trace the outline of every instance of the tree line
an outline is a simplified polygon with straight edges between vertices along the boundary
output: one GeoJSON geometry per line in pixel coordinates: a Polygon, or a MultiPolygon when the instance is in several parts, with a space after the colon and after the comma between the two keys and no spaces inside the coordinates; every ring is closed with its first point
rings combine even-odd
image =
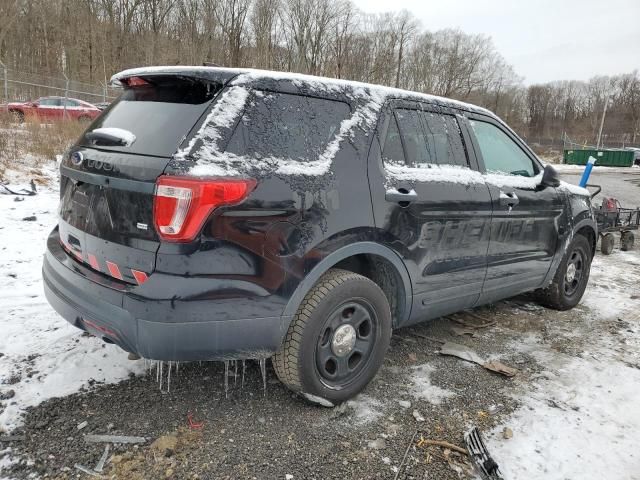
{"type": "Polygon", "coordinates": [[[64,74],[71,78],[92,83],[104,83],[113,72],[134,66],[161,64],[200,64],[206,62],[235,67],[249,67],[291,71],[389,85],[468,101],[493,110],[526,137],[559,137],[563,133],[585,142],[595,142],[601,114],[607,101],[606,133],[624,136],[627,142],[640,142],[640,78],[637,72],[610,77],[602,76],[586,81],[561,81],[527,86],[497,50],[490,37],[450,29],[435,31],[425,30],[414,16],[405,10],[373,15],[361,12],[348,0],[5,0],[0,3],[0,58],[9,68],[57,76],[64,74]]]}

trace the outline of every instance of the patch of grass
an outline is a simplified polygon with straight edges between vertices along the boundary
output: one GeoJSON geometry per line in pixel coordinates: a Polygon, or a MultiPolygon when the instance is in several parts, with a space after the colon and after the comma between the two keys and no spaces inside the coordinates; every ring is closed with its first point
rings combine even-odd
{"type": "Polygon", "coordinates": [[[71,120],[65,120],[47,124],[36,121],[25,123],[25,127],[28,134],[25,140],[25,151],[39,158],[55,161],[56,155],[60,155],[76,141],[85,129],[87,125],[83,123],[71,120]]]}
{"type": "Polygon", "coordinates": [[[50,123],[45,123],[35,120],[29,120],[22,124],[15,123],[15,118],[4,112],[0,112],[0,177],[2,177],[7,169],[22,170],[26,167],[36,167],[41,166],[48,162],[55,162],[56,156],[61,154],[66,150],[76,141],[87,126],[87,124],[71,120],[67,120],[50,123]]]}

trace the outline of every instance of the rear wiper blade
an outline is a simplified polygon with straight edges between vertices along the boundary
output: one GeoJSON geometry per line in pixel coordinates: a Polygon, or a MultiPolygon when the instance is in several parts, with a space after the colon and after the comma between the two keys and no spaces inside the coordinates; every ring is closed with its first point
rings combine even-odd
{"type": "Polygon", "coordinates": [[[136,136],[130,131],[118,128],[110,127],[103,128],[98,128],[86,133],[84,136],[94,144],[101,145],[129,146],[135,142],[136,136]]]}

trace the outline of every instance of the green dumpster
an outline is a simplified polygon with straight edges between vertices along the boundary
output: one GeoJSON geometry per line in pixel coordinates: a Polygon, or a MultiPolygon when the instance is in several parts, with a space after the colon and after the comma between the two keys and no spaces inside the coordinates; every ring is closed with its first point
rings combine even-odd
{"type": "Polygon", "coordinates": [[[630,150],[616,149],[605,149],[595,150],[591,149],[575,150],[564,149],[564,164],[585,165],[590,157],[595,157],[597,166],[624,167],[631,167],[634,162],[634,152],[630,150]]]}

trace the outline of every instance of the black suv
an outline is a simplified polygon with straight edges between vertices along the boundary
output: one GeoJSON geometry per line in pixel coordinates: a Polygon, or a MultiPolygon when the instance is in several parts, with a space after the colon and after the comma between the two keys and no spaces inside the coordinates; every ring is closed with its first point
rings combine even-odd
{"type": "Polygon", "coordinates": [[[554,169],[543,166],[529,148],[496,116],[481,108],[451,100],[379,86],[284,73],[204,67],[159,67],[128,70],[112,77],[124,91],[87,130],[62,161],[60,221],[48,239],[43,271],[46,296],[55,309],[73,325],[145,358],[178,361],[271,358],[277,375],[288,387],[306,397],[323,403],[344,401],[364,388],[382,363],[393,329],[534,290],[544,304],[556,309],[571,309],[583,296],[597,239],[588,191],[560,182],[554,169]]]}

